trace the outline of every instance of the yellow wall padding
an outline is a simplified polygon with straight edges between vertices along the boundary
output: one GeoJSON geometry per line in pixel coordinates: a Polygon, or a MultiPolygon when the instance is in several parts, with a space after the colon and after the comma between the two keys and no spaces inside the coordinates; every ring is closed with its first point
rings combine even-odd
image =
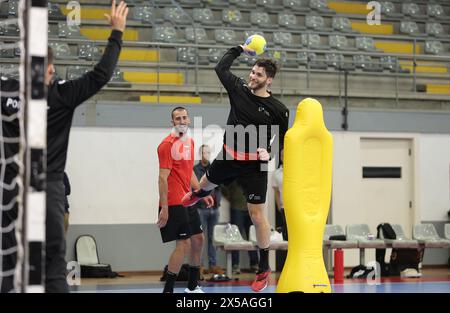
{"type": "Polygon", "coordinates": [[[350,2],[346,2],[328,1],[328,7],[338,13],[347,14],[357,14],[366,15],[370,12],[373,11],[366,8],[367,3],[350,2]]]}
{"type": "Polygon", "coordinates": [[[277,292],[308,292],[312,293],[331,292],[331,288],[324,262],[322,249],[324,229],[330,206],[332,181],[333,137],[324,124],[322,105],[316,100],[311,98],[306,98],[298,104],[294,125],[286,133],[284,143],[283,196],[288,231],[289,235],[287,257],[277,287],[277,292]]]}
{"type": "Polygon", "coordinates": [[[158,51],[154,50],[134,49],[126,48],[121,50],[120,57],[120,61],[131,61],[152,62],[157,62],[159,59],[159,55],[158,51]]]}
{"type": "Polygon", "coordinates": [[[432,94],[450,94],[450,85],[444,85],[432,84],[428,84],[427,83],[426,88],[427,93],[432,94]]]}
{"type": "MultiPolygon", "coordinates": [[[[104,13],[109,14],[110,14],[111,10],[110,8],[97,8],[82,6],[81,9],[81,18],[82,20],[87,19],[94,19],[101,20],[105,19],[104,13]]],[[[61,12],[65,15],[66,15],[73,10],[71,9],[67,9],[65,5],[60,5],[61,12]]]]}
{"type": "Polygon", "coordinates": [[[391,35],[394,33],[394,29],[392,24],[384,23],[380,25],[370,25],[365,22],[355,22],[351,22],[352,29],[356,30],[362,33],[369,34],[391,35]]]}
{"type": "MultiPolygon", "coordinates": [[[[412,43],[403,42],[389,41],[380,41],[376,40],[374,44],[376,48],[382,50],[387,53],[411,54],[413,54],[414,48],[414,47],[412,43]]],[[[416,54],[421,54],[422,52],[422,48],[420,44],[416,44],[416,54]]]]}
{"type": "MultiPolygon", "coordinates": [[[[443,74],[448,73],[448,69],[444,64],[437,62],[436,62],[417,61],[416,72],[417,73],[441,73],[443,74]]],[[[413,62],[411,61],[400,61],[399,64],[401,65],[402,69],[408,69],[412,74],[413,70],[413,62]]]]}
{"type": "Polygon", "coordinates": [[[184,85],[184,75],[180,73],[165,73],[143,72],[124,72],[124,79],[129,82],[136,83],[146,83],[153,84],[160,83],[158,84],[180,85],[184,85]]]}
{"type": "Polygon", "coordinates": [[[150,96],[151,95],[141,95],[140,98],[140,102],[144,102],[157,103],[157,102],[164,103],[185,103],[198,104],[202,103],[201,97],[195,96],[159,96],[159,102],[158,100],[158,96],[154,95],[150,96]]]}
{"type": "MultiPolygon", "coordinates": [[[[111,33],[111,29],[107,28],[104,28],[84,27],[80,29],[80,33],[84,36],[92,40],[107,40],[109,37],[111,33]]],[[[137,41],[139,36],[138,35],[138,31],[133,29],[126,29],[123,35],[122,39],[126,41],[137,41]]]]}

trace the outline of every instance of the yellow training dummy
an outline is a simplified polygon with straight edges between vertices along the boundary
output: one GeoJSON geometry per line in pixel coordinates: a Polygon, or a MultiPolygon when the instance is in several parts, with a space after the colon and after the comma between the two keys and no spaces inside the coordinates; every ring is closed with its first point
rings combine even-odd
{"type": "Polygon", "coordinates": [[[289,240],[288,241],[288,254],[277,287],[277,292],[305,292],[309,293],[320,292],[331,292],[330,284],[323,259],[322,248],[324,228],[329,210],[331,196],[332,176],[333,138],[324,123],[322,106],[316,99],[308,98],[299,103],[293,127],[288,130],[285,136],[284,151],[283,195],[289,240]]]}

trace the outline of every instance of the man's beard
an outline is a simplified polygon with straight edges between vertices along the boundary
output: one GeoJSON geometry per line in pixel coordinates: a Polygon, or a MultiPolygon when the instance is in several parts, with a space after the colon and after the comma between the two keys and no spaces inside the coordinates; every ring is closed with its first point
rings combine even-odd
{"type": "Polygon", "coordinates": [[[265,91],[266,87],[266,81],[259,83],[252,83],[251,87],[249,88],[254,92],[255,92],[259,90],[264,89],[265,91]]]}

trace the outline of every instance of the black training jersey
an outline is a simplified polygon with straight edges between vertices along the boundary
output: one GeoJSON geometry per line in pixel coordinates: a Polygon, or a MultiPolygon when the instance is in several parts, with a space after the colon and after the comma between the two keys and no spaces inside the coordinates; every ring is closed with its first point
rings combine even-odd
{"type": "Polygon", "coordinates": [[[289,110],[279,101],[271,95],[268,97],[260,97],[253,94],[244,79],[238,77],[231,73],[230,68],[233,62],[243,51],[242,47],[238,46],[228,50],[216,66],[215,69],[220,80],[228,93],[231,107],[227,122],[227,127],[224,137],[224,143],[228,146],[236,151],[250,153],[255,153],[257,147],[265,148],[270,152],[274,144],[270,140],[276,140],[279,144],[280,151],[282,149],[285,134],[288,129],[289,115],[289,110]],[[240,125],[251,131],[245,132],[245,142],[238,138],[238,132],[236,126],[240,125]],[[233,130],[233,126],[235,131],[234,136],[228,133],[233,130]],[[277,133],[275,126],[280,127],[277,133]],[[247,127],[253,124],[255,127],[247,127]],[[232,143],[230,138],[234,138],[232,143]],[[256,133],[252,131],[256,129],[256,133]]]}
{"type": "Polygon", "coordinates": [[[102,58],[93,70],[74,80],[66,81],[58,81],[51,84],[48,91],[47,134],[47,169],[48,179],[51,180],[55,177],[62,180],[66,162],[69,137],[74,111],[78,106],[98,92],[104,85],[108,83],[112,76],[118,60],[122,44],[122,31],[113,30],[110,36],[102,58]]]}
{"type": "MultiPolygon", "coordinates": [[[[20,85],[18,81],[14,79],[9,79],[1,76],[0,81],[1,111],[1,130],[2,132],[0,140],[1,150],[0,157],[1,181],[1,207],[0,214],[2,214],[2,219],[1,227],[9,227],[12,222],[17,218],[18,199],[14,200],[18,195],[19,189],[17,178],[19,171],[19,167],[20,157],[19,159],[20,137],[19,116],[21,108],[20,93],[20,85]]],[[[3,246],[5,249],[11,247],[15,244],[14,237],[11,233],[5,233],[3,237],[3,246]]]]}
{"type": "Polygon", "coordinates": [[[18,171],[17,160],[15,162],[12,158],[19,153],[19,136],[20,134],[19,121],[18,117],[21,105],[20,96],[20,85],[18,81],[14,79],[9,79],[5,77],[0,77],[1,110],[2,121],[1,122],[2,128],[1,145],[2,143],[1,158],[2,168],[4,168],[6,172],[6,184],[17,175],[18,171]]]}

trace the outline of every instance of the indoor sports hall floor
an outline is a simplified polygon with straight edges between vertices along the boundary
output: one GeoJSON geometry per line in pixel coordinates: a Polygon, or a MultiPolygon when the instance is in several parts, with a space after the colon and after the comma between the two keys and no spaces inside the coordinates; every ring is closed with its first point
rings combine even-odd
{"type": "MultiPolygon", "coordinates": [[[[437,268],[423,269],[421,278],[402,278],[398,277],[386,278],[381,278],[381,284],[377,285],[369,285],[365,280],[359,279],[345,279],[344,284],[334,284],[331,279],[333,293],[450,293],[450,269],[443,267],[437,268]]],[[[72,286],[70,290],[76,293],[162,293],[163,283],[159,281],[159,275],[139,274],[125,273],[125,277],[120,277],[112,279],[83,279],[80,286],[72,286]]],[[[201,282],[202,289],[207,293],[251,293],[250,285],[253,275],[249,274],[242,274],[232,277],[239,279],[228,282],[218,282],[212,283],[205,280],[201,282]]],[[[262,292],[267,293],[271,293],[275,292],[276,286],[276,280],[280,274],[272,274],[269,286],[262,292]]],[[[183,293],[186,286],[186,282],[178,282],[175,289],[175,293],[183,293]]],[[[204,276],[209,279],[209,274],[204,276]]]]}

